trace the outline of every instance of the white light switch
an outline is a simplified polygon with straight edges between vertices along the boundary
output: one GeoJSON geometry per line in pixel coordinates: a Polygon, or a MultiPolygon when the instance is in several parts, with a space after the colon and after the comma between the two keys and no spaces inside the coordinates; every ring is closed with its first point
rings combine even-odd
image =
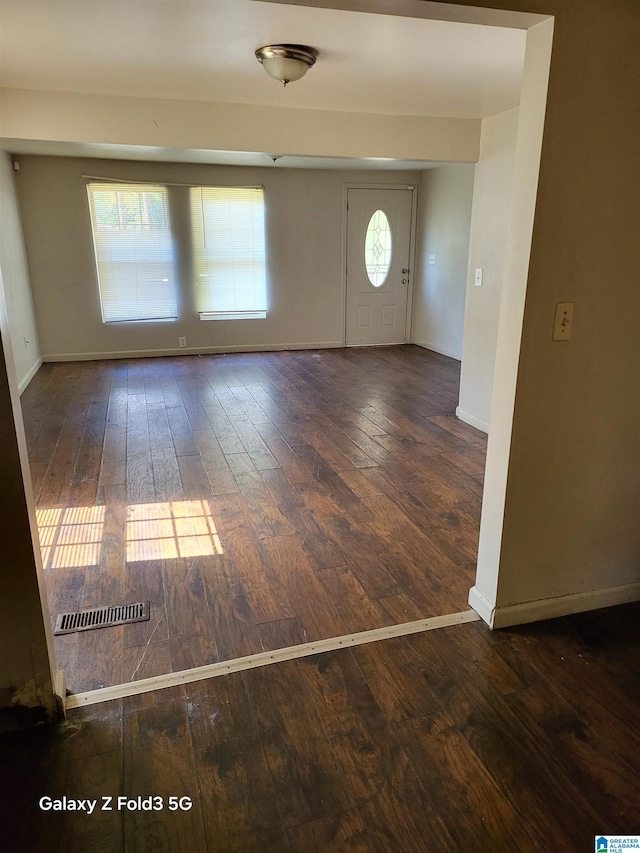
{"type": "Polygon", "coordinates": [[[553,341],[561,341],[570,340],[572,324],[574,303],[558,303],[556,306],[553,329],[553,341]]]}
{"type": "Polygon", "coordinates": [[[436,255],[434,254],[430,254],[429,257],[428,261],[430,265],[435,265],[436,263],[436,255]]]}
{"type": "Polygon", "coordinates": [[[483,282],[483,268],[476,268],[475,271],[474,285],[477,287],[481,287],[483,282]]]}

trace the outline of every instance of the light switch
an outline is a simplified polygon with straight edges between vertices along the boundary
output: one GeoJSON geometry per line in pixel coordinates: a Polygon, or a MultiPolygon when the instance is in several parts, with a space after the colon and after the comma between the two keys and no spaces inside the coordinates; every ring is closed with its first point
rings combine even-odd
{"type": "Polygon", "coordinates": [[[568,303],[558,303],[556,306],[553,329],[553,341],[561,341],[570,340],[571,336],[574,303],[566,302],[568,303]]]}
{"type": "Polygon", "coordinates": [[[476,268],[475,271],[474,285],[477,287],[481,287],[483,283],[483,268],[476,268]]]}
{"type": "Polygon", "coordinates": [[[429,257],[428,261],[430,265],[435,265],[436,263],[436,255],[434,254],[430,254],[429,257]]]}

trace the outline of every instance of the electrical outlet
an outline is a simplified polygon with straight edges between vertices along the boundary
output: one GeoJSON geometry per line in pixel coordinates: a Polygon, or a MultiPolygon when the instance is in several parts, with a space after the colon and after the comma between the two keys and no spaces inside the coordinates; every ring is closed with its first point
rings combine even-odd
{"type": "Polygon", "coordinates": [[[187,341],[186,337],[181,336],[178,340],[179,340],[179,347],[182,348],[186,348],[187,344],[187,341]]]}
{"type": "Polygon", "coordinates": [[[474,285],[477,287],[481,287],[483,283],[483,268],[476,268],[475,270],[474,285]]]}
{"type": "Polygon", "coordinates": [[[570,340],[571,336],[573,313],[574,303],[558,303],[556,306],[553,328],[553,341],[563,341],[570,340]]]}

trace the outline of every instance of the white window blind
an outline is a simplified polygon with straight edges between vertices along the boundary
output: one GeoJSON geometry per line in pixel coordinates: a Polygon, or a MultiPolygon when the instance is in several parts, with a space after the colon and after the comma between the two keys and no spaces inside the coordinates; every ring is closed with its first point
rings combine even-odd
{"type": "Polygon", "coordinates": [[[191,189],[191,208],[197,309],[202,319],[252,319],[266,317],[266,266],[264,208],[264,191],[260,188],[210,187],[196,187],[191,189]]]}
{"type": "Polygon", "coordinates": [[[107,323],[131,321],[168,320],[177,318],[177,307],[172,240],[166,188],[158,186],[90,183],[88,189],[103,321],[107,323]]]}

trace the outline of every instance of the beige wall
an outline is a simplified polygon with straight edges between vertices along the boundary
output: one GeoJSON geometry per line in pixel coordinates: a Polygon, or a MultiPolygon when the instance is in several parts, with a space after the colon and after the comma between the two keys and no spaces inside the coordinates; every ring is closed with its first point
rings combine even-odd
{"type": "Polygon", "coordinates": [[[471,218],[464,318],[464,333],[458,417],[487,432],[489,427],[498,325],[509,226],[513,202],[514,159],[519,112],[517,108],[483,120],[481,134],[480,159],[475,169],[471,218]],[[483,268],[483,285],[477,288],[474,282],[476,268],[483,268]]]}
{"type": "Polygon", "coordinates": [[[635,0],[593,1],[569,5],[557,0],[546,5],[557,13],[542,156],[519,364],[497,596],[498,608],[561,596],[587,596],[586,607],[640,596],[640,475],[638,383],[640,359],[640,159],[637,152],[640,135],[640,10],[635,0]],[[551,335],[555,304],[563,300],[576,303],[572,341],[552,342],[551,335]]]}
{"type": "Polygon", "coordinates": [[[470,600],[497,627],[640,598],[640,531],[637,520],[640,503],[640,409],[635,405],[640,357],[640,291],[638,287],[640,212],[640,161],[637,156],[640,117],[639,60],[640,14],[636,3],[591,1],[574,6],[548,1],[548,10],[556,13],[548,97],[529,265],[526,270],[529,192],[524,192],[537,130],[529,106],[545,97],[526,70],[542,60],[544,29],[530,30],[515,158],[516,187],[500,313],[477,581],[470,600]],[[568,343],[551,341],[555,304],[562,301],[575,302],[573,337],[568,343]],[[526,302],[517,285],[523,275],[528,276],[526,302]]]}
{"type": "Polygon", "coordinates": [[[57,92],[0,89],[0,138],[88,143],[150,146],[154,148],[201,149],[260,152],[297,155],[349,157],[384,157],[459,162],[476,162],[478,153],[480,122],[474,119],[389,115],[281,108],[242,104],[193,102],[57,92]]]}
{"type": "Polygon", "coordinates": [[[21,224],[14,183],[14,175],[10,157],[5,153],[0,151],[0,220],[2,224],[0,231],[0,268],[3,277],[8,321],[8,333],[11,339],[13,358],[19,387],[22,391],[41,363],[38,339],[21,224]]]}
{"type": "Polygon", "coordinates": [[[414,280],[414,305],[412,338],[415,343],[460,360],[462,353],[465,296],[474,172],[473,165],[451,165],[423,171],[420,184],[417,247],[417,275],[414,280]],[[436,264],[429,264],[429,255],[436,255],[436,264]]]}
{"type": "MultiPolygon", "coordinates": [[[[353,172],[106,161],[42,157],[22,157],[17,181],[43,358],[54,359],[97,355],[154,354],[178,351],[178,336],[187,337],[187,351],[215,351],[306,346],[341,346],[343,337],[343,294],[342,290],[343,250],[343,187],[345,183],[417,183],[417,172],[353,172]],[[177,322],[145,324],[103,324],[101,318],[86,188],[82,175],[115,176],[124,180],[167,180],[182,183],[263,184],[265,188],[268,265],[268,312],[266,320],[200,322],[193,301],[188,251],[180,254],[180,315],[177,322]],[[50,214],[55,199],[55,217],[50,214]]],[[[173,230],[183,236],[183,244],[189,247],[189,189],[170,185],[170,210],[173,230]]]]}

